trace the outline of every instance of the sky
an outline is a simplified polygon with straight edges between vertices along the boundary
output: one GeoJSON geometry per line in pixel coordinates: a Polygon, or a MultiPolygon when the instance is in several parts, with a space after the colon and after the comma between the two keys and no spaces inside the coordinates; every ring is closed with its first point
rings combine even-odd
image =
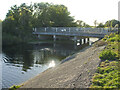
{"type": "Polygon", "coordinates": [[[16,5],[20,5],[21,3],[25,3],[30,4],[32,1],[32,3],[39,2],[37,3],[43,2],[47,2],[57,4],[61,4],[65,5],[68,9],[68,10],[71,14],[72,17],[73,15],[76,20],[81,20],[85,22],[90,25],[94,25],[94,21],[97,20],[98,23],[105,23],[107,20],[116,19],[118,20],[118,3],[120,0],[2,0],[0,3],[0,19],[3,20],[5,19],[6,14],[10,8],[11,6],[16,5]]]}

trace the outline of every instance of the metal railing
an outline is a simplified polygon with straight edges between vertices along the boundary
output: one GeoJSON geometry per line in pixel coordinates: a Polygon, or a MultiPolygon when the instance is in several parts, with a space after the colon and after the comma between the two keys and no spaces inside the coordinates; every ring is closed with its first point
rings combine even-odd
{"type": "Polygon", "coordinates": [[[49,33],[53,33],[54,35],[54,33],[61,34],[79,34],[83,33],[92,34],[109,34],[109,33],[118,31],[117,28],[85,28],[71,27],[42,27],[38,28],[33,28],[33,34],[47,33],[45,34],[49,33]]]}

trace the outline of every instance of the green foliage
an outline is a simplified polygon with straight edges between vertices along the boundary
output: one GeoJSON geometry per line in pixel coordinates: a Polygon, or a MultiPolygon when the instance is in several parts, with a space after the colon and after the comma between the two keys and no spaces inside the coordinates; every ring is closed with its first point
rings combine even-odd
{"type": "Polygon", "coordinates": [[[101,52],[99,56],[100,59],[105,60],[115,60],[116,58],[116,53],[110,50],[105,50],[101,52]]]}
{"type": "Polygon", "coordinates": [[[57,5],[46,3],[36,3],[29,5],[29,6],[24,3],[19,6],[15,5],[11,7],[11,8],[8,12],[4,21],[3,22],[3,34],[4,32],[3,39],[3,45],[6,44],[10,44],[18,42],[27,42],[35,40],[33,37],[32,32],[32,28],[35,27],[68,27],[77,26],[77,25],[74,21],[74,19],[71,15],[70,17],[70,12],[68,10],[66,6],[62,5],[57,5]]]}
{"type": "MultiPolygon", "coordinates": [[[[105,54],[106,53],[112,55],[109,58],[112,56],[113,58],[112,58],[110,60],[114,58],[115,60],[114,55],[115,55],[116,58],[119,58],[119,52],[118,51],[119,50],[119,47],[118,47],[120,43],[120,35],[115,33],[111,33],[109,36],[107,35],[102,40],[107,43],[106,49],[103,52],[102,51],[100,57],[106,58],[105,57],[108,57],[104,55],[105,57],[103,57],[103,53],[105,54]],[[110,53],[107,53],[107,51],[110,53]],[[116,54],[116,55],[115,54],[116,54]]],[[[109,56],[109,55],[108,56],[109,56]]],[[[108,58],[107,58],[108,59],[108,58]]]]}
{"type": "Polygon", "coordinates": [[[117,27],[115,26],[120,27],[120,22],[117,20],[113,19],[113,20],[106,21],[105,26],[108,27],[117,27]]]}
{"type": "Polygon", "coordinates": [[[33,17],[33,19],[34,25],[32,26],[37,27],[66,27],[70,26],[68,27],[76,26],[76,22],[75,24],[74,19],[71,15],[70,17],[70,12],[68,10],[66,6],[62,5],[59,5],[55,4],[57,5],[46,3],[36,3],[32,6],[34,7],[34,12],[35,10],[33,17]]]}
{"type": "Polygon", "coordinates": [[[107,41],[113,42],[116,41],[120,41],[120,38],[117,33],[117,35],[112,34],[115,36],[111,36],[107,41]]]}
{"type": "MultiPolygon", "coordinates": [[[[120,29],[120,21],[113,19],[111,20],[109,20],[104,23],[106,24],[100,23],[98,24],[97,28],[109,27],[110,28],[118,28],[119,27],[120,29]]],[[[97,22],[96,19],[94,22],[94,23],[96,27],[97,22]]]]}
{"type": "Polygon", "coordinates": [[[63,6],[65,5],[51,5],[49,9],[50,17],[50,19],[53,25],[51,26],[60,27],[67,27],[74,26],[74,18],[70,16],[70,11],[69,13],[67,7],[63,6]]]}
{"type": "Polygon", "coordinates": [[[15,90],[21,87],[20,85],[13,85],[13,86],[8,89],[10,90],[15,90]]]}
{"type": "Polygon", "coordinates": [[[3,35],[2,40],[3,38],[2,43],[5,45],[10,45],[14,43],[15,44],[19,44],[17,43],[22,42],[22,40],[16,36],[12,35],[8,33],[3,33],[3,35]]]}
{"type": "Polygon", "coordinates": [[[99,28],[104,28],[104,24],[102,23],[98,23],[100,24],[96,27],[99,28]]]}
{"type": "Polygon", "coordinates": [[[81,20],[77,20],[76,23],[78,27],[89,27],[91,26],[85,23],[85,22],[81,20]]]}
{"type": "Polygon", "coordinates": [[[115,33],[113,34],[108,35],[110,36],[106,35],[102,40],[108,43],[107,44],[107,45],[105,49],[101,52],[99,56],[102,60],[106,60],[107,61],[103,61],[100,63],[100,67],[98,67],[95,75],[93,76],[92,81],[92,86],[91,84],[90,88],[106,88],[104,89],[109,88],[107,89],[112,88],[120,88],[120,78],[119,73],[120,75],[119,66],[119,61],[117,60],[120,56],[119,55],[120,51],[119,53],[118,49],[119,51],[118,46],[120,43],[120,36],[119,34],[115,34],[115,33]]]}
{"type": "Polygon", "coordinates": [[[15,5],[12,7],[11,6],[11,10],[9,10],[4,21],[3,22],[3,31],[2,29],[3,35],[3,45],[7,44],[11,44],[15,43],[15,44],[17,43],[26,42],[30,40],[32,35],[32,21],[31,23],[32,17],[32,12],[33,14],[32,6],[28,6],[24,3],[19,6],[15,5]]]}
{"type": "Polygon", "coordinates": [[[120,87],[119,78],[119,74],[120,72],[118,66],[118,62],[117,61],[113,61],[111,62],[107,60],[108,61],[102,62],[101,61],[102,66],[101,64],[100,67],[99,66],[95,75],[94,75],[92,80],[92,84],[90,88],[100,88],[98,87],[105,88],[119,88],[120,87]]]}

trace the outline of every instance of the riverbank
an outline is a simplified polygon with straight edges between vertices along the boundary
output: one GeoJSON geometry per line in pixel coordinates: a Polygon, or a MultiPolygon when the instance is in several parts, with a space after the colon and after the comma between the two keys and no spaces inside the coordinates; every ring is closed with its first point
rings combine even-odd
{"type": "Polygon", "coordinates": [[[103,46],[99,45],[95,46],[97,45],[92,45],[90,48],[83,50],[76,54],[75,57],[70,60],[59,65],[55,67],[49,69],[41,73],[37,76],[25,82],[21,88],[88,88],[91,84],[91,80],[96,70],[96,69],[100,63],[99,54],[105,47],[103,44],[103,46]]]}

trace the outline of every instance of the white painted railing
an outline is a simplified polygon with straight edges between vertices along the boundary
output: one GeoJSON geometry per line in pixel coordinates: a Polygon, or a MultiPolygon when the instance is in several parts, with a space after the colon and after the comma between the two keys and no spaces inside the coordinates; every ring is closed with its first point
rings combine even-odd
{"type": "Polygon", "coordinates": [[[33,28],[33,32],[34,34],[43,33],[63,33],[74,34],[78,33],[76,34],[80,33],[84,33],[95,34],[109,34],[109,33],[118,31],[118,29],[116,28],[85,28],[71,27],[42,27],[40,28],[33,28]]]}

